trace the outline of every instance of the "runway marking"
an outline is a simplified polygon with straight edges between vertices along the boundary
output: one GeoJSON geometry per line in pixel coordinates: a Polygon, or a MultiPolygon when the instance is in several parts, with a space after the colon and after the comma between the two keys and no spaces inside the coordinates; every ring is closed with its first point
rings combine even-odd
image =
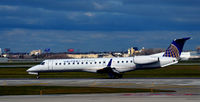
{"type": "Polygon", "coordinates": [[[33,83],[31,84],[23,84],[19,86],[28,86],[41,85],[46,85],[50,83],[33,83]]]}
{"type": "Polygon", "coordinates": [[[6,86],[7,85],[7,81],[4,81],[3,84],[3,86],[6,86]]]}
{"type": "Polygon", "coordinates": [[[122,86],[131,86],[136,84],[130,83],[120,83],[106,84],[98,84],[95,82],[92,84],[88,86],[95,87],[99,87],[97,86],[105,87],[109,87],[122,86]]]}
{"type": "Polygon", "coordinates": [[[155,84],[154,83],[150,84],[144,84],[146,85],[142,84],[128,83],[119,83],[105,84],[101,84],[103,83],[98,84],[95,82],[91,84],[88,86],[95,87],[99,87],[97,86],[106,87],[113,87],[117,86],[115,87],[120,86],[133,86],[138,87],[139,86],[140,87],[142,86],[146,87],[144,86],[154,89],[159,89],[174,88],[193,88],[196,86],[189,86],[175,85],[169,85],[155,84]]]}
{"type": "Polygon", "coordinates": [[[153,92],[154,86],[154,82],[152,82],[152,85],[151,92],[153,92]]]}
{"type": "Polygon", "coordinates": [[[122,96],[187,96],[200,95],[200,94],[193,94],[187,93],[189,94],[185,93],[187,94],[183,94],[169,93],[165,93],[167,94],[161,93],[162,94],[158,93],[125,93],[127,94],[122,94],[122,96]]]}
{"type": "Polygon", "coordinates": [[[171,86],[167,85],[163,86],[157,85],[159,86],[155,86],[151,88],[161,89],[172,88],[194,88],[196,86],[183,86],[179,85],[181,86],[177,85],[169,85],[171,86]]]}
{"type": "Polygon", "coordinates": [[[90,85],[88,85],[92,87],[93,86],[97,86],[96,82],[95,82],[90,85]]]}

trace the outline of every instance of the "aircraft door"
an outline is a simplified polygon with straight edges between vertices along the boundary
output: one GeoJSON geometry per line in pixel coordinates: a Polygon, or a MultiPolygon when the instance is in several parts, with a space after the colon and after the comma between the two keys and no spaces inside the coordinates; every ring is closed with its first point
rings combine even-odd
{"type": "Polygon", "coordinates": [[[48,70],[53,70],[53,61],[51,60],[49,60],[48,65],[48,70]]]}

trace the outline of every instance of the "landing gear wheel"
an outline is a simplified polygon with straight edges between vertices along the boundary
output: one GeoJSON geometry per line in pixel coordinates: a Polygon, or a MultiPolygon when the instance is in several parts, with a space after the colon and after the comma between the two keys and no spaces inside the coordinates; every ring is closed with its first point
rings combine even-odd
{"type": "Polygon", "coordinates": [[[120,74],[119,73],[118,78],[123,78],[123,76],[124,75],[120,74]]]}
{"type": "Polygon", "coordinates": [[[37,79],[41,78],[39,77],[41,76],[36,76],[37,79]]]}

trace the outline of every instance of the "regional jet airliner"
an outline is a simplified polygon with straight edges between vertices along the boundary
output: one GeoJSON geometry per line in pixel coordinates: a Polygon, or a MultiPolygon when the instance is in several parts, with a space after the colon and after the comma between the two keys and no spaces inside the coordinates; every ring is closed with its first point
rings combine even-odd
{"type": "Polygon", "coordinates": [[[104,58],[95,58],[75,59],[61,59],[45,60],[39,65],[34,66],[28,69],[27,71],[29,74],[33,74],[37,76],[38,79],[39,77],[39,73],[48,72],[61,72],[80,71],[98,73],[106,73],[108,74],[110,78],[122,78],[122,73],[130,71],[148,69],[165,67],[171,65],[178,63],[184,44],[190,37],[186,37],[188,38],[177,39],[173,40],[169,47],[168,48],[163,55],[159,56],[150,56],[152,55],[144,56],[124,57],[104,58]]]}

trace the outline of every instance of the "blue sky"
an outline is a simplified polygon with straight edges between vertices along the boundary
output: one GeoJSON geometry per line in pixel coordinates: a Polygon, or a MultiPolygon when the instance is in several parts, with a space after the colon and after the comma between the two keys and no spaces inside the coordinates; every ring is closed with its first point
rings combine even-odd
{"type": "Polygon", "coordinates": [[[14,52],[28,52],[34,49],[40,49],[51,48],[52,51],[63,52],[70,48],[84,52],[87,51],[118,51],[125,50],[130,47],[133,46],[149,48],[167,48],[173,39],[191,36],[192,40],[188,41],[185,47],[186,50],[194,50],[200,43],[200,0],[0,0],[0,48],[10,48],[14,52]]]}

